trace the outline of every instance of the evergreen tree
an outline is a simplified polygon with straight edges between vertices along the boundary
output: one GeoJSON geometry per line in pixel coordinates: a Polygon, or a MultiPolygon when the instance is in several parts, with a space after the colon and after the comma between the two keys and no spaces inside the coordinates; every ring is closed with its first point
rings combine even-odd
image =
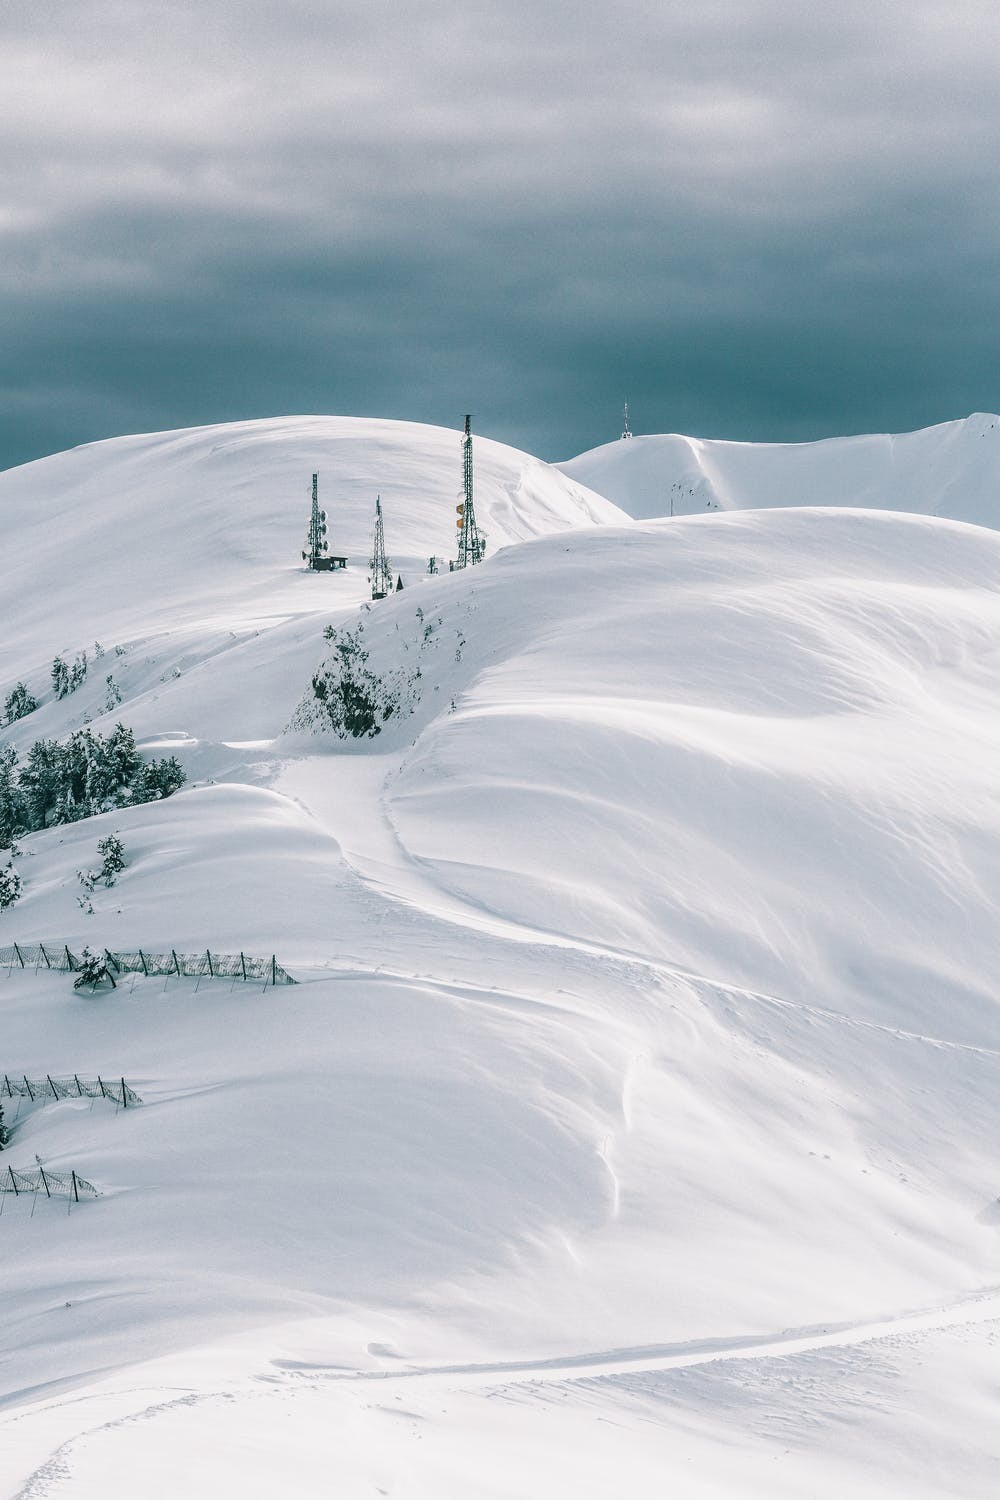
{"type": "Polygon", "coordinates": [[[11,746],[0,746],[0,848],[9,849],[21,825],[20,808],[20,799],[15,779],[15,772],[18,760],[17,751],[11,746]]]}
{"type": "Polygon", "coordinates": [[[85,945],[81,957],[81,967],[74,984],[74,989],[95,988],[101,984],[109,982],[114,989],[115,983],[104,956],[93,952],[89,947],[85,945]]]}
{"type": "Polygon", "coordinates": [[[175,757],[144,763],[136,747],[133,731],[119,723],[107,739],[89,728],[74,731],[63,745],[54,740],[38,740],[31,746],[19,774],[15,776],[17,756],[12,747],[0,747],[0,847],[8,847],[16,832],[40,830],[50,825],[70,823],[110,809],[171,796],[185,782],[185,773],[175,757]]]}
{"type": "Polygon", "coordinates": [[[51,680],[53,692],[57,699],[63,699],[70,691],[70,672],[66,662],[58,655],[53,660],[51,671],[51,680]]]}
{"type": "Polygon", "coordinates": [[[0,911],[13,905],[20,896],[22,891],[22,883],[19,875],[14,869],[11,863],[4,867],[0,867],[0,911]]]}
{"type": "Polygon", "coordinates": [[[81,652],[76,658],[70,671],[69,684],[69,691],[74,692],[86,679],[88,664],[86,652],[81,652]]]}
{"type": "Polygon", "coordinates": [[[106,887],[114,886],[117,875],[126,868],[125,850],[121,840],[116,832],[97,842],[97,851],[103,858],[98,878],[102,878],[106,887]]]}
{"type": "Polygon", "coordinates": [[[138,788],[136,801],[151,801],[169,797],[183,785],[186,779],[184,771],[176,757],[171,756],[158,761],[152,761],[144,767],[138,788]]]}
{"type": "MultiPolygon", "coordinates": [[[[54,809],[60,798],[62,780],[63,750],[56,741],[42,739],[34,743],[28,751],[25,765],[20,774],[18,785],[22,794],[26,826],[31,830],[45,828],[50,809],[54,809]]],[[[61,821],[69,821],[64,815],[61,821]]]]}
{"type": "Polygon", "coordinates": [[[38,702],[28,690],[25,684],[19,681],[6,699],[4,705],[4,722],[9,725],[35,711],[38,706],[38,702]]]}
{"type": "Polygon", "coordinates": [[[143,767],[141,756],[137,750],[133,731],[119,721],[106,742],[105,755],[108,781],[112,789],[130,787],[143,767]]]}

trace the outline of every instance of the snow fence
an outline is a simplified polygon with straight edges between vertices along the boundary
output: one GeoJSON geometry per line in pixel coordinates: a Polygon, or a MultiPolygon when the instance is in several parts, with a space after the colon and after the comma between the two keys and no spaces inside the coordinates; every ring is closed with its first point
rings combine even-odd
{"type": "Polygon", "coordinates": [[[69,1174],[53,1172],[39,1163],[36,1167],[24,1171],[5,1166],[0,1172],[0,1194],[44,1194],[47,1198],[64,1197],[77,1202],[85,1198],[96,1198],[100,1195],[94,1185],[72,1170],[69,1174]]]}
{"type": "Polygon", "coordinates": [[[123,1078],[109,1082],[99,1076],[95,1079],[82,1079],[78,1076],[55,1078],[46,1074],[44,1078],[29,1079],[24,1074],[19,1078],[10,1078],[5,1072],[0,1089],[0,1102],[5,1098],[27,1098],[33,1101],[48,1099],[61,1099],[87,1097],[108,1099],[123,1108],[134,1107],[142,1102],[140,1097],[123,1078]]]}
{"type": "MultiPolygon", "coordinates": [[[[198,953],[153,953],[143,950],[116,952],[104,949],[101,954],[114,973],[139,973],[149,976],[219,977],[286,985],[297,983],[274,957],[264,958],[243,954],[228,954],[205,951],[198,953]]],[[[83,969],[83,958],[64,944],[13,944],[0,948],[0,967],[77,972],[83,969]]]]}

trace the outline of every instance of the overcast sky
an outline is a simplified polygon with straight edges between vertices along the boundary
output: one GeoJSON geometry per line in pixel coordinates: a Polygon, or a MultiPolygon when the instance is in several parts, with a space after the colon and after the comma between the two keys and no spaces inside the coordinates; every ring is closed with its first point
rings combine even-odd
{"type": "Polygon", "coordinates": [[[457,426],[468,409],[478,430],[554,459],[618,436],[622,397],[630,397],[635,430],[780,440],[916,427],[1000,405],[1000,87],[1000,8],[991,0],[831,0],[825,12],[806,0],[622,0],[614,6],[583,0],[366,1],[6,0],[0,12],[0,308],[0,467],[102,436],[264,415],[319,412],[393,416],[457,426]]]}

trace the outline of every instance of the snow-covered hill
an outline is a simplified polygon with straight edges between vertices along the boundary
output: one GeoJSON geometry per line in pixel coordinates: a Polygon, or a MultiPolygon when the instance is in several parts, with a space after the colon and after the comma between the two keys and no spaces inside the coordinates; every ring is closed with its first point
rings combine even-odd
{"type": "MultiPolygon", "coordinates": [[[[0,971],[0,1075],[126,1076],[145,1100],[134,1112],[83,1099],[6,1110],[16,1134],[0,1162],[80,1170],[104,1195],[84,1205],[0,1199],[0,1494],[92,1500],[126,1475],[139,1494],[361,1495],[548,1500],[678,1490],[697,1497],[990,1496],[995,1480],[992,1365],[1000,1324],[1000,1012],[991,981],[1000,961],[1000,536],[933,518],[811,508],[618,525],[615,510],[539,468],[514,510],[525,537],[473,571],[423,580],[390,599],[359,608],[365,575],[312,578],[273,558],[275,516],[248,507],[243,551],[224,562],[163,523],[160,592],[79,528],[85,580],[54,613],[64,650],[100,637],[124,696],[116,711],[150,744],[177,746],[192,779],[175,797],[32,834],[22,841],[23,898],[0,916],[0,940],[276,953],[301,983],[284,989],[144,977],[85,999],[59,974],[0,971]],[[77,875],[107,831],[119,829],[129,865],[84,911],[77,875]],[[368,706],[376,736],[340,739],[343,703],[368,706]]],[[[93,665],[84,686],[2,733],[21,742],[78,723],[103,678],[93,665]]],[[[7,647],[11,682],[52,654],[42,611],[7,647]]],[[[366,476],[386,460],[376,431],[355,459],[366,476]]],[[[304,486],[298,486],[289,541],[298,546],[304,486]]],[[[453,487],[458,443],[440,446],[453,487]]],[[[13,565],[31,570],[26,532],[13,565]]]]}
{"type": "MultiPolygon", "coordinates": [[[[41,711],[13,731],[18,744],[42,734],[63,734],[87,720],[101,730],[122,716],[147,740],[175,737],[179,725],[198,738],[181,748],[201,772],[224,770],[230,759],[215,742],[270,737],[279,731],[297,699],[302,668],[331,613],[370,597],[367,580],[376,495],[381,493],[389,557],[407,587],[424,577],[432,553],[447,559],[455,550],[455,505],[462,488],[460,435],[446,430],[404,422],[328,417],[303,417],[254,421],[108,440],[68,451],[0,474],[0,523],[5,541],[4,630],[0,645],[0,702],[20,678],[41,702],[41,711]],[[350,559],[346,572],[311,574],[301,564],[314,471],[328,517],[330,550],[350,559]],[[57,652],[72,660],[88,652],[88,680],[83,688],[58,704],[49,693],[49,670],[57,652]],[[109,673],[124,703],[106,714],[109,673]]],[[[478,436],[474,441],[477,512],[491,551],[549,531],[622,520],[617,508],[529,455],[478,436]]]]}
{"type": "Polygon", "coordinates": [[[607,496],[634,518],[649,518],[724,510],[816,505],[873,508],[940,516],[1000,529],[1000,416],[982,413],[903,435],[868,435],[797,444],[743,443],[668,435],[639,436],[601,446],[559,465],[565,474],[607,496]]]}

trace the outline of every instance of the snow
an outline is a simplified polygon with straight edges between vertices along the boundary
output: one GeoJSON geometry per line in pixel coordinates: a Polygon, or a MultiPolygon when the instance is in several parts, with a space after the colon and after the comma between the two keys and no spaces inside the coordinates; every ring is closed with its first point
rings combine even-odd
{"type": "Polygon", "coordinates": [[[748,443],[695,438],[674,434],[636,436],[604,445],[559,465],[566,475],[599,491],[636,518],[699,514],[708,511],[809,505],[873,508],[929,514],[1000,529],[996,476],[1000,461],[1000,416],[978,413],[904,435],[864,435],[797,444],[748,443]]]}
{"type": "MultiPolygon", "coordinates": [[[[633,524],[538,464],[510,545],[473,571],[428,579],[365,610],[363,573],[313,577],[273,561],[277,519],[244,440],[248,429],[311,470],[297,423],[273,423],[114,442],[45,462],[83,465],[75,505],[80,571],[62,589],[56,548],[45,562],[52,619],[19,622],[5,652],[9,679],[98,637],[108,652],[82,689],[3,732],[21,745],[80,723],[110,661],[124,700],[99,726],[123,717],[153,754],[178,754],[191,780],[176,796],[23,839],[24,897],[0,918],[0,940],[276,954],[300,982],[294,987],[138,977],[96,996],[75,995],[67,975],[0,970],[0,1073],[126,1077],[144,1103],[123,1113],[102,1100],[7,1106],[8,1162],[82,1171],[103,1193],[95,1203],[1,1201],[0,1495],[90,1498],[126,1481],[135,1493],[572,1497],[676,1491],[693,1497],[990,1496],[995,1492],[1000,1012],[994,992],[1000,871],[1000,536],[943,519],[833,508],[763,510],[633,524]],[[218,447],[217,486],[195,486],[180,550],[163,521],[159,589],[128,563],[128,541],[102,528],[132,502],[126,458],[184,505],[171,456],[218,447]],[[361,633],[371,675],[400,698],[374,739],[338,740],[310,694],[327,623],[361,633]],[[129,866],[82,911],[76,875],[115,828],[129,866]],[[209,543],[237,493],[235,474],[250,492],[238,555],[221,561],[209,543]]],[[[399,425],[309,419],[353,438],[359,551],[369,519],[365,487],[395,462],[397,487],[449,509],[459,444],[399,425]]],[[[30,577],[31,528],[13,522],[14,562],[30,577]]],[[[413,498],[411,557],[432,552],[413,498]]],[[[28,495],[24,469],[0,478],[0,496],[28,495]]],[[[295,546],[306,517],[300,492],[290,510],[295,546]]]]}

